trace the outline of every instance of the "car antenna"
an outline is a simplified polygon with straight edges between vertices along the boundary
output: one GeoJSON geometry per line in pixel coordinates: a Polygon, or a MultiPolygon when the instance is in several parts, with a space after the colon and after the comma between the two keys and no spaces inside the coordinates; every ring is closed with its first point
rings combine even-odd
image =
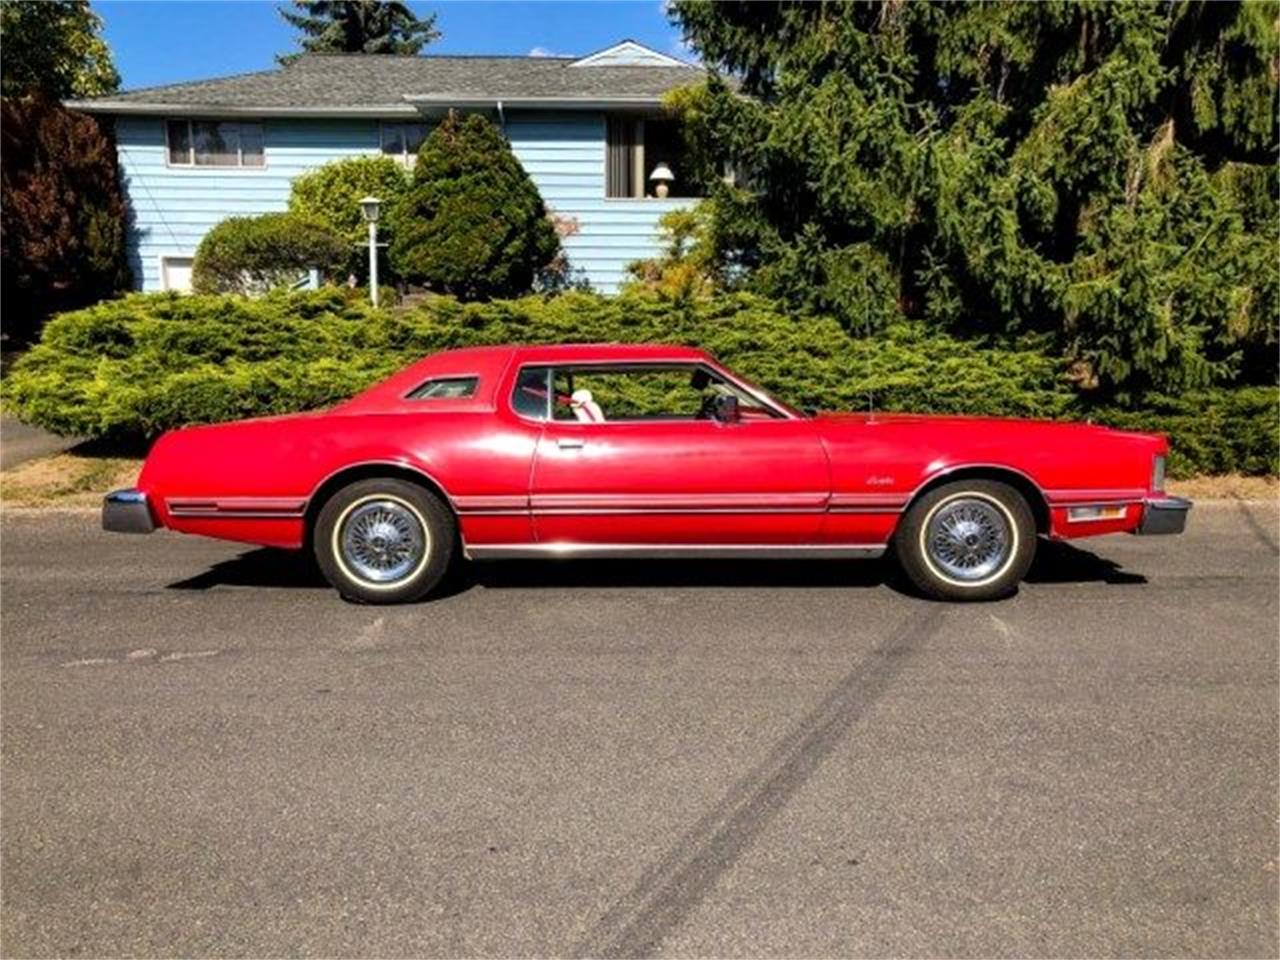
{"type": "Polygon", "coordinates": [[[868,421],[874,420],[874,394],[872,382],[872,359],[870,348],[872,334],[869,307],[869,294],[865,266],[862,275],[863,297],[863,304],[864,348],[866,352],[866,380],[868,411],[868,421]]]}

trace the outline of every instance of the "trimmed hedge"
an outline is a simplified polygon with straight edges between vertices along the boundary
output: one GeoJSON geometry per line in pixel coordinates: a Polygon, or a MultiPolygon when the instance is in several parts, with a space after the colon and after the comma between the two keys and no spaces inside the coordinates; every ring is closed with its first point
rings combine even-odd
{"type": "Polygon", "coordinates": [[[353,249],[340,235],[321,222],[293,213],[268,213],[256,216],[232,217],[222,220],[205,235],[198,246],[193,264],[192,285],[199,293],[259,293],[291,285],[313,268],[319,269],[324,276],[337,277],[353,260],[353,249]]]}
{"type": "Polygon", "coordinates": [[[389,211],[397,205],[409,185],[409,173],[399,161],[387,156],[359,156],[334,161],[304,173],[292,181],[288,207],[289,212],[324,224],[344,238],[358,254],[365,253],[359,246],[365,242],[367,227],[360,208],[360,199],[371,195],[382,200],[382,210],[387,213],[379,227],[379,240],[389,242],[389,211]]]}
{"type": "Polygon", "coordinates": [[[680,304],[639,294],[610,298],[585,293],[471,304],[436,296],[411,308],[376,311],[350,290],[329,289],[315,292],[273,293],[261,298],[138,294],[56,317],[46,327],[42,341],[17,362],[2,387],[7,408],[22,419],[58,433],[103,438],[150,437],[176,426],[319,407],[339,401],[427,353],[454,347],[515,342],[667,342],[700,346],[797,407],[864,410],[871,392],[877,409],[1088,419],[1117,426],[1170,433],[1174,448],[1170,466],[1173,475],[1213,472],[1276,473],[1280,468],[1276,387],[1202,391],[1161,399],[1158,406],[1142,411],[1087,407],[1064,379],[1061,362],[1027,345],[965,341],[912,322],[893,323],[874,338],[852,338],[834,320],[790,317],[762,298],[740,293],[680,304]]]}

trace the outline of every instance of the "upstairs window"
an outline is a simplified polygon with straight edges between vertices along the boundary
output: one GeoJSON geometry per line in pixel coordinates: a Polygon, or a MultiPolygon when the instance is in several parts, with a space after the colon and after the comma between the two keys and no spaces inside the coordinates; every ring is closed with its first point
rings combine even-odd
{"type": "Polygon", "coordinates": [[[175,166],[246,167],[261,167],[265,166],[263,124],[254,122],[191,120],[167,120],[166,129],[169,164],[175,166]]]}
{"type": "Polygon", "coordinates": [[[419,148],[427,135],[427,126],[423,123],[382,123],[381,128],[381,152],[400,161],[403,165],[410,166],[415,162],[419,148]]]}
{"type": "Polygon", "coordinates": [[[666,198],[698,196],[686,160],[683,140],[677,121],[658,117],[647,118],[620,115],[607,118],[606,198],[662,199],[664,184],[666,198]]]}

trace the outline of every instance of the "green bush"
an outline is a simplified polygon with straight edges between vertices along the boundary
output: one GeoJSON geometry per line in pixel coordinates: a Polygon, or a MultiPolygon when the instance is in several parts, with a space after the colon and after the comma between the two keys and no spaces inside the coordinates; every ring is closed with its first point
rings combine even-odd
{"type": "Polygon", "coordinates": [[[331,162],[298,177],[293,181],[288,205],[289,212],[323,224],[346,239],[358,256],[357,245],[365,242],[367,230],[358,201],[367,196],[374,196],[383,201],[382,210],[388,215],[380,225],[379,240],[389,242],[390,234],[384,224],[389,217],[389,212],[399,201],[409,183],[408,171],[397,161],[388,156],[362,156],[331,162]]]}
{"type": "Polygon", "coordinates": [[[462,346],[505,343],[662,342],[703,346],[733,368],[797,407],[864,410],[872,393],[877,409],[1090,419],[1127,428],[1169,432],[1174,446],[1171,471],[1176,475],[1210,472],[1280,472],[1276,388],[1209,390],[1168,399],[1143,412],[1087,407],[1066,383],[1060,362],[1027,345],[961,340],[913,322],[894,322],[874,338],[853,338],[832,319],[790,317],[762,298],[744,293],[678,303],[640,294],[609,298],[582,293],[468,304],[440,296],[406,309],[374,310],[354,291],[329,289],[316,292],[272,293],[260,298],[138,294],[52,319],[40,343],[17,362],[2,387],[6,408],[22,419],[62,434],[112,438],[149,437],[179,425],[320,407],[337,402],[427,353],[462,346]]]}
{"type": "Polygon", "coordinates": [[[341,236],[322,223],[291,213],[270,213],[251,217],[231,217],[220,222],[205,235],[197,249],[192,274],[193,289],[201,293],[237,293],[256,294],[291,285],[315,267],[327,277],[339,276],[351,260],[352,248],[341,236]]]}
{"type": "Polygon", "coordinates": [[[404,280],[468,300],[520,295],[531,290],[542,273],[556,264],[561,245],[536,186],[513,153],[507,140],[491,122],[477,114],[462,119],[452,113],[430,133],[420,149],[410,189],[390,213],[392,239],[388,257],[393,270],[404,280]]]}

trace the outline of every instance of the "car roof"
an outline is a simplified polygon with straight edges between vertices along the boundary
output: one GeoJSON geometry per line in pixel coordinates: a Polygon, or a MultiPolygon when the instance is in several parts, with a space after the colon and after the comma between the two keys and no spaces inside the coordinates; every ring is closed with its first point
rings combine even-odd
{"type": "Polygon", "coordinates": [[[710,356],[704,351],[691,347],[656,344],[587,343],[581,344],[542,345],[516,347],[517,362],[524,363],[626,362],[686,362],[707,360],[710,356]]]}
{"type": "Polygon", "coordinates": [[[680,346],[640,344],[592,343],[560,345],[498,345],[460,348],[434,353],[412,364],[341,405],[345,412],[391,412],[398,409],[424,409],[405,399],[406,393],[432,377],[475,376],[479,381],[474,396],[450,401],[433,401],[431,409],[439,411],[462,409],[492,408],[496,401],[494,391],[501,374],[512,360],[518,364],[604,363],[686,363],[710,360],[703,350],[680,346]]]}

